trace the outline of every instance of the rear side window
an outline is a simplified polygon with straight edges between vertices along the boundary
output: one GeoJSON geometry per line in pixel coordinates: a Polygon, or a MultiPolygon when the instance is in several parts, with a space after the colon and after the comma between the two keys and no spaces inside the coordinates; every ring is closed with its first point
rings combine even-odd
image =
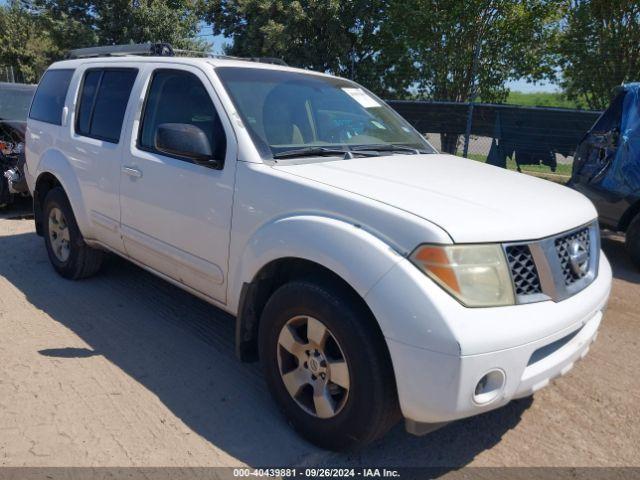
{"type": "Polygon", "coordinates": [[[86,71],[81,91],[76,123],[76,132],[81,135],[95,138],[114,143],[119,142],[124,116],[131,91],[137,75],[137,69],[94,69],[86,71]]]}
{"type": "Polygon", "coordinates": [[[57,125],[61,125],[62,113],[67,92],[74,71],[69,69],[55,69],[46,71],[40,82],[34,97],[28,118],[57,125]]]}
{"type": "Polygon", "coordinates": [[[224,160],[226,151],[226,136],[222,124],[207,90],[198,78],[189,72],[163,69],[155,72],[146,99],[139,142],[139,147],[146,150],[155,151],[155,136],[159,125],[166,123],[177,123],[194,125],[202,130],[209,140],[215,159],[224,160]]]}

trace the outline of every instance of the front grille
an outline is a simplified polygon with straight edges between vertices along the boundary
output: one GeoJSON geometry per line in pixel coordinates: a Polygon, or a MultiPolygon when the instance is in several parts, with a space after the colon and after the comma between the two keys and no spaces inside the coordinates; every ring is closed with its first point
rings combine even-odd
{"type": "Polygon", "coordinates": [[[587,287],[597,276],[600,249],[599,232],[597,222],[592,223],[569,232],[528,242],[520,242],[504,245],[504,251],[509,267],[517,303],[528,303],[546,300],[561,301],[577,293],[587,287]]]}
{"type": "Polygon", "coordinates": [[[590,243],[589,228],[585,228],[555,240],[555,248],[559,258],[565,285],[570,285],[584,277],[588,273],[588,269],[582,270],[572,268],[570,256],[570,248],[573,243],[577,241],[587,253],[587,265],[589,261],[590,243]]]}
{"type": "Polygon", "coordinates": [[[506,252],[516,295],[529,295],[542,293],[542,290],[538,273],[534,261],[533,256],[528,245],[514,245],[506,247],[506,252]]]}

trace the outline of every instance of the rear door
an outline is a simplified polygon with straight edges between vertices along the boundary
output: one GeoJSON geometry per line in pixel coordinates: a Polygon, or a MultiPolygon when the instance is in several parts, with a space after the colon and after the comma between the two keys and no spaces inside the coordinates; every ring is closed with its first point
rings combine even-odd
{"type": "Polygon", "coordinates": [[[116,68],[98,64],[83,67],[80,71],[81,78],[75,102],[72,108],[70,141],[65,148],[79,182],[92,228],[90,236],[118,251],[124,250],[119,230],[120,214],[118,193],[119,189],[121,159],[124,151],[123,134],[123,126],[133,87],[140,70],[132,64],[116,68]]]}
{"type": "Polygon", "coordinates": [[[136,260],[205,295],[222,303],[226,301],[227,269],[237,146],[231,125],[226,116],[210,81],[201,69],[187,65],[172,65],[171,68],[149,68],[145,73],[145,81],[137,93],[140,106],[133,123],[132,134],[122,163],[120,186],[121,229],[127,253],[136,260]],[[199,128],[206,134],[219,165],[218,169],[200,165],[177,155],[169,155],[158,150],[155,142],[158,126],[164,124],[187,124],[199,128]]]}

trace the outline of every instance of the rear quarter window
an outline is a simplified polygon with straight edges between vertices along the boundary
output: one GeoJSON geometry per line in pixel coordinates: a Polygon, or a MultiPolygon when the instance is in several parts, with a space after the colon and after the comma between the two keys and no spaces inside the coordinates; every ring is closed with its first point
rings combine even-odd
{"type": "Polygon", "coordinates": [[[119,68],[117,69],[96,69],[88,70],[84,79],[80,99],[76,124],[76,132],[81,135],[95,138],[114,143],[119,142],[124,117],[132,88],[138,73],[137,69],[119,68]]]}
{"type": "Polygon", "coordinates": [[[29,118],[40,121],[57,125],[61,125],[62,113],[68,88],[74,71],[70,69],[56,69],[47,71],[42,78],[37,89],[30,109],[29,118]]]}

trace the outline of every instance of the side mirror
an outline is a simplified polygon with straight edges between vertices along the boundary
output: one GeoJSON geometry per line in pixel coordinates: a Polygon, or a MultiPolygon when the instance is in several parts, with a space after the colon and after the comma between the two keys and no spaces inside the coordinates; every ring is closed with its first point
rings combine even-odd
{"type": "Polygon", "coordinates": [[[159,125],[156,131],[154,143],[157,150],[163,153],[174,156],[182,157],[190,160],[197,164],[217,169],[221,167],[221,162],[213,158],[213,150],[208,138],[204,131],[198,127],[190,124],[174,123],[165,123],[159,125]]]}

